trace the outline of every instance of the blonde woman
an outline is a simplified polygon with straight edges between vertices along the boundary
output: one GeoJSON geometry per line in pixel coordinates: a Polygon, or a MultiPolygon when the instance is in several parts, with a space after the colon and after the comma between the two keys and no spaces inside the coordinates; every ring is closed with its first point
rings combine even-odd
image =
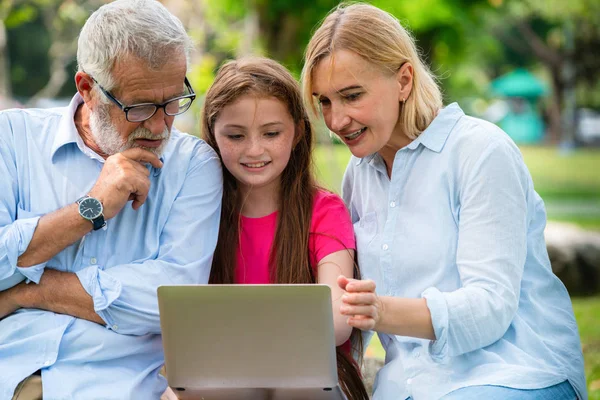
{"type": "Polygon", "coordinates": [[[568,292],[551,270],[543,235],[546,218],[543,202],[536,192],[519,150],[503,131],[494,125],[465,115],[456,103],[443,107],[441,93],[434,77],[420,57],[411,36],[392,15],[368,4],[341,5],[330,13],[312,37],[307,49],[302,81],[305,101],[323,116],[326,124],[349,148],[353,154],[343,180],[343,196],[350,209],[356,233],[358,259],[365,281],[339,277],[338,283],[346,292],[341,310],[353,327],[377,332],[387,353],[385,366],[377,373],[373,399],[583,399],[587,398],[580,341],[568,292]]]}

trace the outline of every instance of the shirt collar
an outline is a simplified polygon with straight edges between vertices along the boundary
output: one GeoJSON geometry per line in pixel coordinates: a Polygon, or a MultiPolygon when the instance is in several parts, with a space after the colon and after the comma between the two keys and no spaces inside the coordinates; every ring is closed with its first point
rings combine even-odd
{"type": "Polygon", "coordinates": [[[83,99],[77,92],[70,102],[68,106],[64,108],[56,133],[53,145],[51,151],[51,156],[53,159],[57,151],[64,146],[71,143],[76,143],[79,148],[83,148],[84,144],[75,126],[74,118],[77,108],[83,103],[83,99]]]}
{"type": "Polygon", "coordinates": [[[460,107],[457,103],[453,103],[440,110],[438,114],[426,129],[413,141],[407,146],[411,150],[416,148],[421,143],[427,148],[438,153],[442,150],[452,130],[460,118],[465,115],[460,107]]]}
{"type": "MultiPolygon", "coordinates": [[[[430,124],[417,138],[407,145],[407,148],[413,150],[417,148],[419,144],[423,144],[426,148],[439,153],[443,148],[448,137],[455,125],[461,117],[465,115],[463,111],[457,103],[453,103],[442,109],[430,124]]],[[[356,165],[360,165],[363,161],[370,163],[375,157],[377,153],[358,159],[356,165]]]]}

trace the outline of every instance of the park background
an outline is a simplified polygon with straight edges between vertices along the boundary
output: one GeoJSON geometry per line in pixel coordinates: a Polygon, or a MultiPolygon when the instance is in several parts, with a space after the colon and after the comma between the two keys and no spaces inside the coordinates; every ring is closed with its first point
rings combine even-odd
{"type": "MultiPolygon", "coordinates": [[[[520,147],[536,188],[546,205],[553,237],[558,246],[550,254],[554,269],[570,291],[581,335],[590,399],[600,399],[600,36],[600,0],[422,0],[418,1],[374,0],[372,4],[392,13],[412,32],[425,59],[439,78],[446,104],[457,101],[468,114],[488,119],[504,128],[520,147]]],[[[191,110],[177,119],[176,125],[182,130],[199,135],[198,120],[203,96],[213,79],[217,68],[225,60],[249,54],[265,55],[280,61],[298,78],[302,65],[303,51],[317,24],[337,2],[331,0],[163,0],[163,4],[181,19],[195,42],[188,76],[199,97],[191,110]]],[[[92,11],[108,0],[0,0],[0,109],[15,107],[49,107],[67,104],[75,89],[74,82],[76,43],[79,30],[92,11]]],[[[341,178],[350,154],[346,148],[332,139],[321,121],[315,121],[318,143],[315,153],[315,168],[321,184],[339,193],[341,178]]],[[[369,357],[384,357],[380,346],[376,340],[367,348],[369,357]]]]}

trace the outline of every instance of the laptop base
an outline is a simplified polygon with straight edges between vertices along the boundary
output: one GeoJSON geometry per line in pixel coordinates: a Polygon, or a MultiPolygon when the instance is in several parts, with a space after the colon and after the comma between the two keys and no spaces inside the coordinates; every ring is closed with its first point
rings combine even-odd
{"type": "Polygon", "coordinates": [[[224,389],[193,389],[189,388],[184,390],[173,388],[173,392],[182,400],[345,400],[345,397],[339,386],[325,390],[322,388],[274,388],[270,389],[264,388],[246,388],[224,389]]]}

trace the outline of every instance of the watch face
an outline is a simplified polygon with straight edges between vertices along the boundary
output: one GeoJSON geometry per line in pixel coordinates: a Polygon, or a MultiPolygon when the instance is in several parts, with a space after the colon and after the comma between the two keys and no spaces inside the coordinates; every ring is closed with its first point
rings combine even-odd
{"type": "Polygon", "coordinates": [[[102,214],[103,207],[100,201],[94,198],[87,198],[80,202],[79,207],[79,211],[82,216],[87,219],[92,220],[98,217],[102,214]]]}

